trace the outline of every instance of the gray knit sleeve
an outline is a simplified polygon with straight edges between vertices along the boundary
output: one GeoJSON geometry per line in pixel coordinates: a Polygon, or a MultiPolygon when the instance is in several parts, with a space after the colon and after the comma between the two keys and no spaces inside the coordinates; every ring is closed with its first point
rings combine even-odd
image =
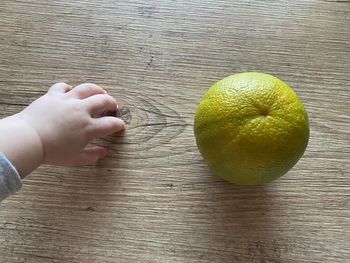
{"type": "Polygon", "coordinates": [[[11,163],[4,155],[0,153],[0,202],[9,196],[15,193],[19,190],[20,190],[22,186],[22,182],[20,177],[17,171],[13,165],[11,163]]]}

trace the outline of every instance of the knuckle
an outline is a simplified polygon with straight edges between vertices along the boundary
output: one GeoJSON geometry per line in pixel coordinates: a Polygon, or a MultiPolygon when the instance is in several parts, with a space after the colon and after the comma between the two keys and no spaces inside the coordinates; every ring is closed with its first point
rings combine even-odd
{"type": "Polygon", "coordinates": [[[69,86],[69,85],[63,82],[59,82],[57,83],[56,83],[49,88],[49,91],[53,91],[60,88],[64,88],[68,86],[69,86]]]}
{"type": "Polygon", "coordinates": [[[81,113],[85,111],[85,107],[83,103],[78,100],[72,100],[71,102],[70,100],[71,107],[73,112],[77,113],[81,113]]]}
{"type": "Polygon", "coordinates": [[[82,84],[85,89],[94,90],[101,90],[103,89],[99,86],[93,83],[86,83],[82,84]]]}
{"type": "Polygon", "coordinates": [[[99,99],[99,104],[102,106],[112,106],[116,105],[116,102],[114,98],[109,95],[101,95],[99,99]]]}
{"type": "Polygon", "coordinates": [[[69,86],[67,83],[63,82],[57,82],[57,83],[53,85],[57,86],[69,86]]]}

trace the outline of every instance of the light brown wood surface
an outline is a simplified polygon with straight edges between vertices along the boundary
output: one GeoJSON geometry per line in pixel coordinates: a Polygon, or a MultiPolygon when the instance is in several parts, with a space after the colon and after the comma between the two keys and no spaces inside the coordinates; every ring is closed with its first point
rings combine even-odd
{"type": "Polygon", "coordinates": [[[44,166],[25,179],[22,191],[0,203],[0,262],[254,262],[349,262],[350,254],[350,1],[229,1],[185,0],[137,1],[28,1],[0,0],[0,118],[15,113],[42,94],[55,82],[64,81],[72,85],[84,82],[94,82],[106,88],[119,102],[128,121],[127,132],[99,141],[110,149],[110,156],[95,166],[68,168],[44,166]],[[262,71],[276,75],[291,85],[303,100],[309,114],[312,135],[306,153],[294,168],[279,180],[265,186],[241,187],[229,184],[213,176],[197,151],[193,133],[194,112],[204,92],[216,81],[233,73],[243,71],[262,71]]]}

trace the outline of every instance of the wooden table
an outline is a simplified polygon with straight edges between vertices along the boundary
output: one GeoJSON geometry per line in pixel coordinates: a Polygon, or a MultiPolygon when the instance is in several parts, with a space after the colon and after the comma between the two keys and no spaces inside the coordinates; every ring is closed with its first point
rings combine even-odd
{"type": "Polygon", "coordinates": [[[349,262],[350,256],[350,86],[350,1],[250,1],[165,0],[157,1],[88,1],[0,0],[0,113],[3,117],[19,111],[44,92],[55,82],[62,81],[75,85],[84,82],[94,82],[106,88],[119,102],[128,123],[127,131],[122,135],[111,136],[99,142],[109,148],[110,156],[95,166],[70,168],[43,166],[25,179],[23,190],[0,204],[0,262],[294,262],[349,262]],[[288,174],[271,184],[257,187],[241,187],[229,184],[213,176],[197,151],[193,133],[194,112],[204,92],[216,81],[230,74],[244,71],[261,71],[274,74],[289,83],[301,97],[309,113],[311,132],[310,142],[305,155],[288,174]]]}

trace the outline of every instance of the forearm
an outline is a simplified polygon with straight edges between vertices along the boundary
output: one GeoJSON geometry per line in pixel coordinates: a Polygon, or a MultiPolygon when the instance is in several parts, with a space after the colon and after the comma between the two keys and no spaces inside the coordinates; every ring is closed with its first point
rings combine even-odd
{"type": "Polygon", "coordinates": [[[34,129],[28,124],[23,120],[16,115],[14,115],[0,120],[0,152],[5,155],[12,164],[16,169],[21,177],[22,178],[29,174],[43,163],[43,148],[41,144],[40,138],[34,129]]]}

